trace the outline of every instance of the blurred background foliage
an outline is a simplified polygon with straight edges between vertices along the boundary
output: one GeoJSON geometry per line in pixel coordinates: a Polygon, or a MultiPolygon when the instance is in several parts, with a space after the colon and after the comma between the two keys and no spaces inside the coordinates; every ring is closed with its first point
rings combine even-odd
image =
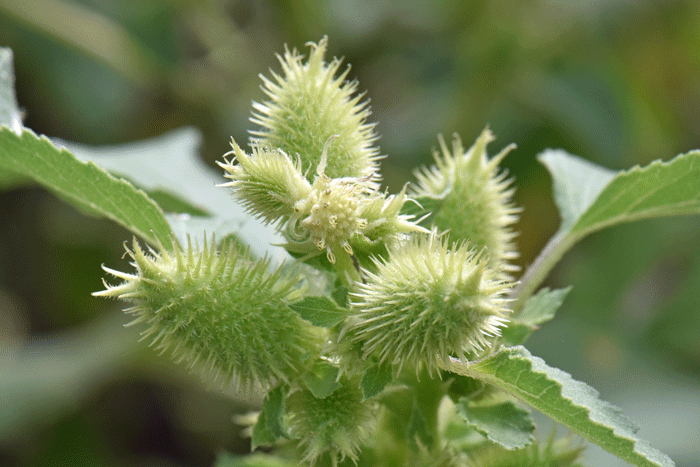
{"type": "MultiPolygon", "coordinates": [[[[275,0],[0,0],[0,45],[14,49],[17,96],[25,114],[25,125],[42,134],[93,145],[113,145],[154,136],[182,126],[194,126],[205,134],[200,156],[210,165],[228,150],[229,137],[246,140],[252,100],[264,100],[257,74],[279,69],[274,54],[329,35],[331,55],[343,56],[370,99],[385,160],[382,169],[386,185],[395,192],[408,180],[414,167],[428,162],[438,133],[459,133],[467,144],[488,124],[498,137],[491,153],[514,141],[519,147],[503,164],[516,179],[518,204],[524,207],[519,229],[520,266],[528,265],[558,226],[548,176],[534,156],[547,147],[560,147],[612,169],[622,169],[700,147],[700,2],[689,0],[531,0],[362,2],[358,0],[275,0]]],[[[129,320],[114,305],[89,295],[102,287],[100,263],[125,271],[122,243],[131,235],[108,222],[86,217],[40,189],[22,184],[0,192],[0,464],[9,466],[98,465],[209,466],[219,451],[244,452],[250,447],[231,417],[252,407],[239,397],[201,379],[137,342],[138,331],[120,326],[129,320]]],[[[640,435],[685,467],[700,464],[700,218],[684,218],[623,225],[594,235],[577,246],[550,276],[548,286],[575,285],[556,319],[533,336],[528,345],[532,352],[593,386],[642,426],[640,435]]],[[[589,465],[624,465],[594,449],[589,449],[589,465]]]]}

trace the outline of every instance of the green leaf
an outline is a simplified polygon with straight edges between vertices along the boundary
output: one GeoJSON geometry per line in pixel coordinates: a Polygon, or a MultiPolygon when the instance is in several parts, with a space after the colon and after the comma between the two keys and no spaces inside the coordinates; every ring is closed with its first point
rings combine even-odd
{"type": "Polygon", "coordinates": [[[533,356],[522,346],[505,349],[478,362],[467,363],[452,359],[445,369],[460,374],[480,379],[509,393],[583,437],[624,460],[640,467],[670,467],[676,465],[668,457],[635,436],[637,428],[621,414],[619,409],[599,399],[597,391],[583,383],[575,380],[568,374],[561,370],[547,366],[543,360],[533,356]]]}
{"type": "Polygon", "coordinates": [[[13,55],[11,49],[0,47],[0,126],[5,125],[17,134],[21,131],[21,113],[18,107],[15,95],[14,84],[13,55]]]}
{"type": "MultiPolygon", "coordinates": [[[[21,113],[18,107],[15,94],[14,83],[13,56],[11,48],[0,48],[0,126],[5,125],[16,133],[20,133],[22,125],[21,118],[21,113]]],[[[27,182],[27,178],[11,171],[0,169],[0,189],[7,189],[27,182]]]]}
{"type": "Polygon", "coordinates": [[[291,309],[298,313],[301,317],[316,326],[329,328],[343,320],[347,315],[347,311],[336,304],[331,298],[324,296],[309,296],[295,303],[288,305],[291,309]]]}
{"type": "Polygon", "coordinates": [[[562,219],[560,230],[569,230],[596,199],[606,186],[617,174],[612,170],[598,166],[586,160],[569,154],[562,150],[547,150],[538,156],[538,160],[548,168],[553,180],[553,192],[555,201],[562,219]]]}
{"type": "Polygon", "coordinates": [[[375,364],[366,369],[361,379],[360,384],[363,394],[363,400],[366,400],[376,396],[381,393],[384,389],[393,379],[392,371],[390,366],[375,364]]]}
{"type": "Polygon", "coordinates": [[[256,423],[253,428],[251,443],[251,450],[255,450],[257,447],[271,445],[277,440],[277,437],[273,436],[268,427],[267,418],[264,411],[262,411],[256,423]]]}
{"type": "Polygon", "coordinates": [[[342,307],[347,307],[349,302],[348,296],[349,290],[346,286],[341,285],[332,290],[331,294],[333,298],[338,305],[342,307]]]}
{"type": "Polygon", "coordinates": [[[0,190],[8,190],[14,188],[18,186],[26,185],[31,183],[31,179],[28,178],[10,171],[0,169],[0,190]]]}
{"type": "Polygon", "coordinates": [[[535,426],[528,411],[518,407],[512,401],[488,406],[470,404],[468,398],[462,398],[456,406],[457,413],[462,416],[466,423],[474,428],[490,440],[499,444],[507,449],[515,449],[524,447],[534,440],[533,434],[535,426]]]}
{"type": "Polygon", "coordinates": [[[207,166],[197,157],[198,147],[201,143],[201,134],[195,128],[181,128],[149,139],[112,146],[92,146],[57,140],[57,144],[67,147],[78,159],[94,162],[111,173],[128,179],[145,191],[167,193],[175,197],[192,210],[202,211],[205,216],[231,208],[232,201],[226,190],[214,186],[225,181],[222,175],[216,173],[207,166]]]}
{"type": "Polygon", "coordinates": [[[434,443],[434,438],[430,431],[426,420],[417,402],[414,399],[411,417],[408,424],[407,437],[409,444],[414,450],[418,450],[418,442],[429,449],[431,448],[434,443]]]}
{"type": "Polygon", "coordinates": [[[537,329],[539,325],[552,319],[572,287],[566,287],[568,288],[551,290],[545,287],[536,294],[527,299],[522,310],[513,316],[507,327],[503,329],[503,338],[505,342],[512,346],[524,343],[533,331],[537,329]]]}
{"type": "Polygon", "coordinates": [[[263,412],[265,416],[266,425],[271,434],[276,438],[288,438],[287,432],[283,427],[282,419],[285,408],[286,395],[289,389],[285,384],[280,384],[269,392],[263,402],[263,412]]]}
{"type": "Polygon", "coordinates": [[[696,150],[678,156],[667,162],[656,161],[643,168],[637,166],[629,170],[615,173],[560,150],[547,150],[538,159],[546,166],[552,175],[555,200],[562,218],[561,226],[522,278],[513,295],[520,300],[515,309],[522,307],[522,300],[530,296],[565,252],[585,236],[609,226],[632,221],[656,217],[700,214],[700,151],[696,150]]]}
{"type": "Polygon", "coordinates": [[[572,288],[571,286],[565,288],[552,290],[546,287],[542,289],[535,295],[528,299],[524,307],[514,319],[519,323],[531,326],[536,326],[552,319],[557,311],[572,288]]]}
{"type": "Polygon", "coordinates": [[[171,244],[172,231],[161,210],[146,194],[135,188],[129,183],[115,178],[94,164],[79,161],[65,149],[58,149],[45,137],[39,137],[26,128],[19,136],[3,126],[0,130],[0,169],[8,170],[29,177],[47,189],[84,211],[113,220],[148,242],[154,245],[159,241],[166,246],[171,244]]]}
{"type": "Polygon", "coordinates": [[[581,238],[590,233],[615,224],[656,217],[700,214],[700,151],[696,150],[679,156],[668,162],[656,161],[643,168],[638,166],[620,173],[609,183],[592,204],[580,217],[570,231],[581,238]]]}
{"type": "Polygon", "coordinates": [[[282,248],[270,246],[284,242],[271,226],[265,226],[244,211],[231,195],[230,189],[216,186],[226,181],[222,172],[214,170],[201,161],[198,152],[202,137],[198,129],[186,127],[146,140],[109,147],[95,147],[60,141],[81,160],[92,161],[112,172],[127,178],[139,187],[161,199],[164,194],[174,203],[169,205],[176,207],[178,202],[187,212],[205,214],[210,217],[200,217],[188,215],[170,214],[166,216],[178,240],[184,244],[188,235],[202,243],[204,230],[210,235],[215,233],[219,239],[231,234],[249,246],[258,257],[269,255],[279,262],[289,257],[282,248]]]}
{"type": "Polygon", "coordinates": [[[320,360],[315,362],[311,370],[303,374],[302,379],[307,387],[315,397],[320,399],[328,396],[337,389],[342,386],[337,380],[339,370],[337,367],[325,361],[320,360]]]}
{"type": "Polygon", "coordinates": [[[262,410],[256,423],[253,428],[252,441],[252,449],[255,450],[258,446],[265,445],[271,445],[280,438],[288,438],[287,432],[284,428],[282,420],[285,408],[286,396],[289,389],[286,384],[281,384],[268,392],[263,402],[262,410]]]}
{"type": "Polygon", "coordinates": [[[483,394],[486,386],[481,380],[470,377],[467,377],[463,375],[449,374],[450,384],[448,390],[449,397],[456,403],[463,397],[473,399],[483,394]]]}

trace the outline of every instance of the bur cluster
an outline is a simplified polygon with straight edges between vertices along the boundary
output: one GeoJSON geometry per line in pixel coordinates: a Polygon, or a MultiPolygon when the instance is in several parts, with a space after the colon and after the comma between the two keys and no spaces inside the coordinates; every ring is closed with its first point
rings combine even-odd
{"type": "MultiPolygon", "coordinates": [[[[251,216],[279,230],[292,263],[304,263],[316,269],[327,295],[310,297],[302,276],[285,266],[273,269],[266,259],[256,259],[235,242],[206,242],[201,249],[190,244],[144,251],[136,241],[128,251],[135,273],[104,269],[122,282],[95,294],[122,300],[153,345],[192,365],[201,362],[240,387],[259,387],[270,392],[253,431],[254,444],[295,445],[296,459],[313,466],[359,460],[364,449],[381,448],[373,430],[395,422],[385,395],[415,386],[417,375],[442,376],[448,359],[472,360],[497,345],[510,314],[506,298],[512,287],[513,259],[517,256],[512,228],[519,210],[513,205],[511,181],[498,167],[512,146],[490,159],[485,148],[494,137],[487,129],[466,152],[456,136],[450,151],[442,138],[432,166],[416,171],[416,180],[395,194],[380,188],[379,150],[368,103],[338,58],[326,61],[327,39],[311,45],[308,58],[292,49],[278,57],[283,72],[262,78],[266,100],[253,105],[254,128],[246,150],[234,140],[220,165],[227,180],[223,185],[251,216]],[[325,368],[320,375],[313,368],[325,368]]],[[[420,446],[411,458],[419,465],[462,465],[463,452],[441,445],[428,448],[405,432],[403,441],[380,439],[388,445],[420,446]]],[[[405,403],[415,403],[413,393],[405,403]]]]}

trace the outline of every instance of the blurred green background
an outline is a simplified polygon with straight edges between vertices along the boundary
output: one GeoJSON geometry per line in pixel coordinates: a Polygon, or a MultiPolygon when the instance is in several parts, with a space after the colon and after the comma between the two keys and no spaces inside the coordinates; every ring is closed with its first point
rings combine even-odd
{"type": "MultiPolygon", "coordinates": [[[[519,229],[520,266],[528,265],[558,226],[549,177],[534,156],[547,147],[560,147],[612,169],[622,169],[700,147],[700,1],[559,0],[445,2],[332,0],[328,1],[182,0],[0,0],[0,45],[14,49],[17,97],[25,115],[25,125],[42,134],[91,145],[112,145],[154,136],[182,126],[194,126],[205,134],[200,156],[211,166],[228,148],[229,137],[246,140],[252,100],[264,100],[257,74],[280,69],[273,54],[328,36],[331,55],[343,56],[370,99],[385,160],[382,169],[386,185],[395,192],[410,178],[412,168],[428,162],[438,133],[459,133],[468,145],[488,123],[497,136],[491,153],[514,141],[519,147],[503,164],[516,179],[518,204],[524,207],[519,229]]],[[[107,465],[164,466],[210,466],[219,451],[244,452],[250,447],[231,417],[250,408],[241,398],[201,379],[137,342],[138,329],[121,327],[129,319],[113,304],[89,295],[102,287],[100,264],[127,271],[122,244],[132,236],[109,222],[86,217],[41,189],[23,184],[0,191],[0,466],[107,465]]],[[[602,398],[619,405],[641,428],[640,435],[685,467],[700,464],[700,218],[647,221],[614,228],[589,237],[568,254],[547,281],[551,287],[575,285],[556,319],[543,327],[527,344],[532,352],[600,390],[602,398]]],[[[597,449],[588,449],[589,465],[626,465],[597,449]]]]}

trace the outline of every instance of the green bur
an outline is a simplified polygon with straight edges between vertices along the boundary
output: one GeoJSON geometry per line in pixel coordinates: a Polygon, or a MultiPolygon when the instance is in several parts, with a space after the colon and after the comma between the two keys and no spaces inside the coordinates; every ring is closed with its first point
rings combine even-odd
{"type": "Polygon", "coordinates": [[[270,274],[268,260],[253,261],[246,252],[232,242],[225,243],[218,253],[214,239],[200,250],[189,245],[185,253],[178,248],[172,252],[162,249],[147,256],[135,240],[132,250],[127,250],[137,270],[136,274],[122,273],[105,267],[106,272],[125,281],[116,287],[105,283],[106,289],[93,295],[116,298],[131,304],[125,311],[137,317],[131,324],[145,323],[144,339],[151,338],[158,349],[171,350],[178,361],[187,361],[192,367],[201,360],[209,368],[240,386],[247,387],[258,384],[267,387],[277,380],[287,380],[300,372],[307,353],[320,345],[312,327],[286,305],[301,299],[303,290],[299,287],[299,279],[278,269],[270,274]]]}

